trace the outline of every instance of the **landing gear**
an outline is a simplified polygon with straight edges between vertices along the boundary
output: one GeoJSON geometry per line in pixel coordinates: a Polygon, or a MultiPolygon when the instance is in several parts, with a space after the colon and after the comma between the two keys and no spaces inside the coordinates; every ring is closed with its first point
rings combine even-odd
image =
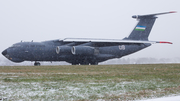
{"type": "Polygon", "coordinates": [[[89,57],[85,57],[81,56],[83,57],[78,57],[73,60],[72,60],[68,63],[71,63],[73,65],[98,65],[98,61],[99,62],[95,57],[87,58],[89,57]]]}
{"type": "Polygon", "coordinates": [[[35,66],[40,66],[40,63],[39,62],[35,62],[34,65],[35,66]]]}
{"type": "Polygon", "coordinates": [[[78,65],[76,63],[72,63],[72,65],[78,65]]]}
{"type": "Polygon", "coordinates": [[[79,63],[72,63],[72,65],[79,65],[79,63]]]}
{"type": "Polygon", "coordinates": [[[89,65],[89,63],[85,62],[84,63],[80,63],[80,65],[89,65]]]}
{"type": "Polygon", "coordinates": [[[98,62],[91,62],[91,65],[98,65],[98,62]]]}
{"type": "Polygon", "coordinates": [[[79,63],[72,63],[72,65],[98,65],[98,62],[89,62],[91,63],[87,62],[83,62],[79,63]]]}

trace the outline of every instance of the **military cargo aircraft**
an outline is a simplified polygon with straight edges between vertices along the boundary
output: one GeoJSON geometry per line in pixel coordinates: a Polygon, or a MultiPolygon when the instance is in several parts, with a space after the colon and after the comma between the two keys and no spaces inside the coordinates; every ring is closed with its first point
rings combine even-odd
{"type": "Polygon", "coordinates": [[[159,15],[173,13],[175,13],[175,11],[170,11],[172,12],[159,13],[155,14],[141,15],[135,15],[131,17],[134,18],[138,20],[138,22],[129,36],[121,40],[119,39],[101,39],[79,38],[66,38],[62,40],[55,40],[40,42],[21,42],[14,44],[10,47],[4,50],[2,53],[6,58],[14,62],[33,61],[35,61],[34,66],[39,66],[40,65],[40,61],[65,61],[72,64],[73,65],[96,65],[100,62],[107,61],[105,60],[116,58],[120,58],[126,55],[128,55],[148,47],[156,43],[163,43],[172,44],[171,42],[161,41],[149,41],[148,38],[149,35],[156,19],[158,14],[159,15]]]}

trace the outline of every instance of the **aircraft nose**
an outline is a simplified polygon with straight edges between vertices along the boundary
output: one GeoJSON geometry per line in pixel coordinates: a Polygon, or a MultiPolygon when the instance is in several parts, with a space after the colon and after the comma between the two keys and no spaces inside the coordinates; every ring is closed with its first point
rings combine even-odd
{"type": "Polygon", "coordinates": [[[2,53],[4,56],[7,55],[7,49],[2,52],[2,53]]]}

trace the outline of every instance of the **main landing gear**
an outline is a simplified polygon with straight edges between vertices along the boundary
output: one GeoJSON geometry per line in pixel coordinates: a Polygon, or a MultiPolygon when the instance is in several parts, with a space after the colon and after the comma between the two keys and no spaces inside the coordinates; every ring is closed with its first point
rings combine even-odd
{"type": "Polygon", "coordinates": [[[72,63],[72,65],[98,65],[98,62],[90,62],[92,63],[86,62],[88,63],[84,62],[82,63],[72,63]]]}
{"type": "Polygon", "coordinates": [[[34,66],[40,66],[41,64],[39,62],[35,61],[34,66]]]}

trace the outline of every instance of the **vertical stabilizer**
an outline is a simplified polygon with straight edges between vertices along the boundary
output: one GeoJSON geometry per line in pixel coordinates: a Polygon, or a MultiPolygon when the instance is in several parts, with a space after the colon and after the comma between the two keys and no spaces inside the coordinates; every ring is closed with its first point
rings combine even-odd
{"type": "Polygon", "coordinates": [[[176,13],[173,11],[171,12],[159,13],[155,14],[143,15],[132,16],[132,18],[136,18],[139,22],[138,23],[135,27],[131,33],[128,37],[129,38],[125,38],[125,39],[134,40],[148,40],[149,35],[154,24],[157,17],[155,16],[158,15],[173,13],[176,13]]]}

